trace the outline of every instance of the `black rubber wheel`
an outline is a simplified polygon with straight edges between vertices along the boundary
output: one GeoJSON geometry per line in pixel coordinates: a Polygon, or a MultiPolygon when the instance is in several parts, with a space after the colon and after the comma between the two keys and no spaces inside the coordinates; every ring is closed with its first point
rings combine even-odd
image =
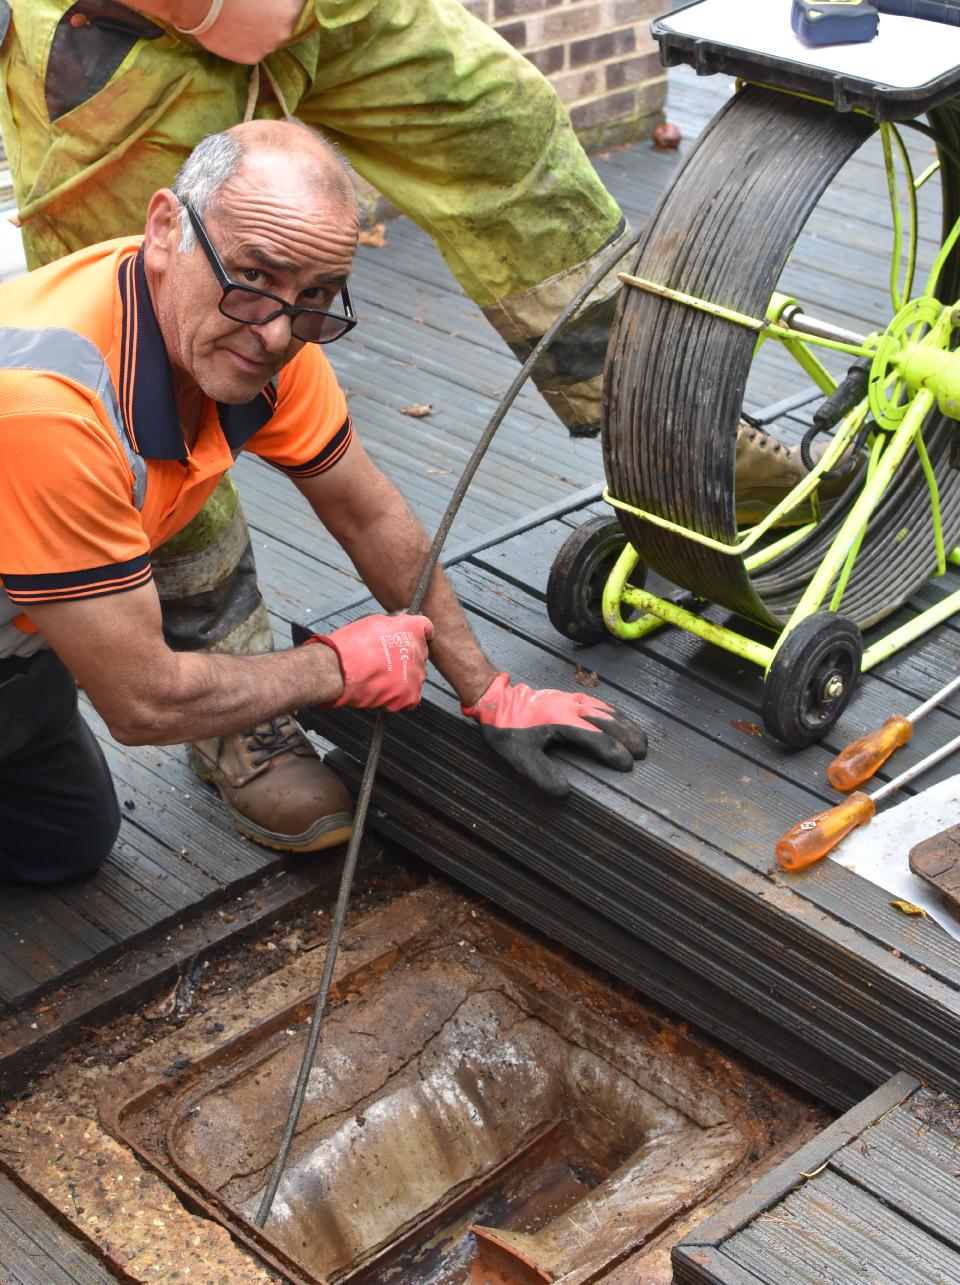
{"type": "MultiPolygon", "coordinates": [[[[617,519],[600,516],[589,520],[572,532],[561,547],[552,565],[546,591],[547,612],[551,623],[563,636],[583,645],[594,645],[610,635],[602,619],[602,597],[607,578],[627,544],[627,539],[617,519]]],[[[642,587],[646,574],[646,568],[639,562],[631,578],[631,585],[642,587]]]]}
{"type": "Polygon", "coordinates": [[[859,678],[863,651],[862,635],[857,625],[846,617],[822,610],[805,619],[790,633],[774,659],[765,681],[762,714],[767,731],[789,746],[802,749],[820,739],[838,719],[848,704],[859,678]]]}

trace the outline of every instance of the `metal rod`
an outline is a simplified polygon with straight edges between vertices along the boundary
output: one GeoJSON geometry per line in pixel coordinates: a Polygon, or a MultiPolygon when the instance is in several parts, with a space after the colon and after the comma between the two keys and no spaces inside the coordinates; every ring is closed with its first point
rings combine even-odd
{"type": "Polygon", "coordinates": [[[870,794],[870,798],[876,803],[884,799],[918,776],[929,768],[960,749],[960,734],[952,740],[938,749],[891,781],[870,794]]]}
{"type": "Polygon", "coordinates": [[[866,337],[836,325],[830,322],[810,316],[798,305],[791,305],[785,309],[781,315],[783,324],[787,327],[808,336],[835,341],[846,344],[864,345],[868,342],[866,337]]]}
{"type": "MultiPolygon", "coordinates": [[[[622,283],[644,290],[657,296],[698,310],[746,328],[759,334],[761,338],[775,338],[782,341],[809,339],[827,348],[863,357],[874,357],[874,347],[870,346],[867,339],[851,332],[841,332],[849,337],[842,340],[825,337],[812,329],[802,332],[779,323],[772,323],[765,318],[756,318],[672,288],[621,271],[618,275],[622,283]]],[[[817,323],[825,328],[831,323],[817,323]]]]}
{"type": "Polygon", "coordinates": [[[950,682],[918,707],[913,712],[906,716],[910,722],[915,724],[931,710],[944,701],[955,691],[960,689],[960,674],[950,682]]]}
{"type": "Polygon", "coordinates": [[[960,610],[960,590],[957,590],[911,619],[905,624],[879,640],[866,649],[863,658],[861,668],[864,673],[868,672],[878,664],[888,659],[898,651],[953,615],[960,610]]]}
{"type": "MultiPolygon", "coordinates": [[[[721,648],[750,661],[765,670],[773,658],[773,649],[769,646],[746,637],[725,626],[719,625],[692,612],[680,605],[664,599],[646,590],[634,588],[628,585],[623,588],[621,596],[622,602],[659,618],[667,623],[679,626],[685,630],[721,648]]],[[[631,622],[624,622],[620,628],[608,620],[608,626],[618,637],[629,638],[634,636],[631,631],[631,622]]]]}
{"type": "MultiPolygon", "coordinates": [[[[356,806],[353,829],[346,854],[321,982],[314,1008],[305,1049],[277,1156],[272,1167],[255,1220],[258,1227],[263,1228],[269,1216],[286,1163],[301,1111],[320,1036],[355,871],[369,803],[384,738],[386,713],[382,710],[377,714],[356,806]]],[[[604,261],[539,341],[511,383],[479,439],[455,487],[429,549],[409,607],[411,614],[418,613],[426,596],[444,543],[472,480],[509,408],[543,352],[598,285],[636,244],[642,233],[642,229],[604,261]]]]}

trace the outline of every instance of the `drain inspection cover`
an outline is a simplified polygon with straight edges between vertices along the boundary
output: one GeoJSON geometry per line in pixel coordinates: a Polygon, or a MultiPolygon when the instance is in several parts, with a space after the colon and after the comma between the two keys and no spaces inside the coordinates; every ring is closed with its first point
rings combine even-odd
{"type": "Polygon", "coordinates": [[[264,1233],[253,1221],[282,1129],[306,1038],[305,1021],[314,997],[306,987],[293,1003],[171,1080],[157,1079],[103,1112],[109,1127],[196,1205],[213,1214],[292,1279],[386,1285],[553,1281],[574,1272],[579,1280],[621,1260],[719,1189],[798,1124],[804,1108],[783,1092],[584,969],[445,889],[433,890],[438,912],[426,934],[421,913],[410,913],[410,938],[381,942],[340,982],[324,1030],[286,1171],[264,1233]]]}

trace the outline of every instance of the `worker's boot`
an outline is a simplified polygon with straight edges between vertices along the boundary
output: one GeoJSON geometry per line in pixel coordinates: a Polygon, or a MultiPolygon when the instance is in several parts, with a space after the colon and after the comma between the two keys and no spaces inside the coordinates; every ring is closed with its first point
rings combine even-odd
{"type": "Polygon", "coordinates": [[[321,850],[347,841],[352,831],[352,799],[342,781],[323,763],[295,720],[287,715],[265,722],[248,732],[200,741],[189,747],[188,758],[200,778],[215,785],[223,797],[237,830],[256,842],[275,849],[302,852],[321,850]]]}
{"type": "MultiPolygon", "coordinates": [[[[801,458],[799,445],[788,445],[760,429],[741,424],[737,436],[735,462],[736,517],[738,526],[744,527],[758,524],[808,472],[801,458]]],[[[866,458],[861,452],[852,468],[839,477],[822,480],[818,489],[821,514],[827,513],[860,474],[866,458]]],[[[811,520],[813,515],[810,502],[806,501],[787,515],[780,525],[795,526],[811,520]]],[[[830,443],[827,439],[813,445],[811,453],[815,462],[820,459],[830,443]]],[[[844,454],[836,468],[844,469],[850,454],[844,454]]]]}

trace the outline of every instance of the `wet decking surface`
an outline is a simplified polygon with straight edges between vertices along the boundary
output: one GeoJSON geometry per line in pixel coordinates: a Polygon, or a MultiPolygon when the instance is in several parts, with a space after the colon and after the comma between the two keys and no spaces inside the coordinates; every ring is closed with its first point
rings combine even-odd
{"type": "MultiPolygon", "coordinates": [[[[595,508],[585,494],[603,478],[597,442],[571,442],[529,387],[503,429],[454,529],[450,548],[475,547],[451,571],[484,646],[502,667],[535,684],[570,686],[578,662],[599,675],[599,691],[632,711],[651,733],[651,757],[628,778],[573,763],[574,795],[561,814],[496,768],[440,683],[431,684],[423,711],[391,728],[374,825],[541,928],[838,1106],[852,1103],[901,1066],[956,1094],[960,998],[960,948],[934,924],[898,915],[883,892],[830,862],[795,881],[771,873],[773,842],[787,825],[834,799],[822,776],[831,752],[895,710],[909,709],[957,671],[960,629],[948,623],[868,676],[839,726],[822,746],[791,756],[749,728],[759,720],[760,683],[757,671],[684,635],[666,631],[633,648],[611,643],[579,652],[552,631],[542,605],[549,566],[562,539],[595,508]],[[573,506],[478,550],[475,546],[536,510],[573,506]]],[[[233,902],[265,875],[306,866],[239,839],[214,794],[191,777],[180,749],[123,749],[103,737],[125,815],[112,859],[95,878],[41,892],[0,885],[0,1001],[22,1023],[45,1022],[64,982],[177,931],[213,906],[229,921],[233,902]]],[[[386,246],[361,251],[354,292],[362,325],[331,353],[365,442],[431,530],[478,433],[516,369],[513,358],[450,279],[426,235],[404,219],[388,225],[386,246]],[[419,402],[435,407],[425,420],[401,414],[419,402]]],[[[359,596],[355,575],[291,486],[264,464],[244,458],[237,471],[278,644],[287,645],[291,626],[359,596]]],[[[872,216],[883,180],[875,157],[853,163],[854,197],[840,200],[795,258],[811,308],[860,330],[883,318],[888,261],[872,216]]],[[[926,1201],[922,1210],[891,1219],[893,1249],[907,1224],[927,1228],[934,1249],[957,1244],[951,1209],[934,1191],[907,1190],[911,1171],[933,1161],[955,1178],[954,1114],[928,1112],[911,1134],[903,1111],[875,1125],[891,1164],[869,1165],[869,1185],[890,1179],[897,1187],[871,1193],[882,1212],[926,1201]]],[[[810,1201],[862,1215],[866,1151],[851,1152],[785,1210],[775,1210],[759,1232],[739,1231],[717,1273],[688,1280],[813,1280],[817,1275],[783,1275],[787,1220],[807,1217],[810,1201]]],[[[90,1256],[0,1178],[0,1263],[15,1255],[28,1280],[51,1280],[49,1262],[78,1281],[105,1279],[90,1256]]],[[[645,218],[682,158],[641,144],[598,159],[600,173],[635,223],[645,218]]],[[[723,82],[700,82],[682,72],[674,78],[669,115],[691,140],[729,90],[723,82]]],[[[907,756],[910,763],[957,732],[957,699],[923,723],[907,756]]],[[[801,387],[764,368],[750,405],[760,407],[801,387]]],[[[368,724],[348,715],[333,736],[359,759],[368,724]]],[[[930,587],[915,595],[922,606],[945,590],[930,587]]],[[[922,784],[949,776],[949,763],[922,784]]]]}
{"type": "MultiPolygon", "coordinates": [[[[589,663],[651,729],[652,756],[628,782],[597,780],[595,806],[616,816],[626,802],[730,864],[733,881],[749,831],[749,870],[764,879],[774,839],[789,824],[829,799],[821,774],[833,747],[932,691],[955,670],[960,634],[947,624],[873,673],[827,744],[794,757],[733,723],[756,720],[761,686],[756,671],[685,636],[665,632],[638,649],[605,644],[589,653],[589,663]]],[[[5,886],[0,897],[0,999],[15,1008],[44,1007],[64,980],[182,924],[203,907],[224,903],[271,870],[295,864],[236,836],[216,795],[189,774],[182,749],[122,749],[103,737],[125,812],[121,836],[112,858],[97,877],[43,892],[5,886]]],[[[407,495],[429,531],[436,522],[469,450],[515,370],[514,358],[450,279],[426,235],[404,219],[388,225],[386,246],[362,249],[354,289],[362,326],[331,353],[365,443],[407,495]],[[402,409],[424,402],[435,408],[426,419],[406,417],[402,409]]],[[[546,623],[542,597],[554,549],[586,512],[549,519],[460,563],[455,580],[474,614],[481,638],[497,661],[532,682],[569,682],[576,654],[546,623]]],[[[465,547],[601,483],[599,444],[570,441],[530,386],[509,417],[455,525],[449,548],[465,547]]],[[[361,588],[340,550],[319,527],[297,493],[275,471],[248,457],[236,469],[279,645],[288,643],[291,623],[330,611],[361,588]]],[[[803,279],[809,307],[860,330],[887,316],[888,241],[876,231],[884,179],[876,151],[854,162],[847,180],[854,188],[811,231],[788,271],[803,279]]],[[[931,924],[901,924],[869,893],[850,897],[827,866],[803,886],[822,889],[811,901],[829,901],[835,922],[855,926],[852,950],[899,950],[903,934],[915,945],[917,968],[936,978],[950,1009],[960,975],[954,946],[931,924]]],[[[683,157],[688,141],[678,154],[656,153],[647,142],[598,158],[600,173],[634,222],[643,221],[683,157]]],[[[724,80],[699,81],[682,71],[673,77],[669,114],[690,141],[730,91],[724,80]]],[[[804,385],[800,373],[785,377],[763,365],[750,405],[760,407],[804,385]]],[[[925,720],[911,755],[955,732],[960,703],[925,720]]],[[[889,1069],[875,1052],[863,1058],[841,1098],[889,1069]]],[[[921,230],[932,245],[936,220],[925,212],[921,230]]]]}
{"type": "Polygon", "coordinates": [[[70,1234],[9,1179],[0,1174],[0,1273],[6,1285],[78,1285],[108,1285],[118,1279],[105,1270],[91,1248],[70,1234]]]}
{"type": "Polygon", "coordinates": [[[960,1192],[956,1161],[960,1132],[960,1110],[955,1103],[899,1074],[758,1182],[751,1192],[705,1223],[674,1251],[674,1285],[755,1285],[758,1281],[783,1285],[844,1285],[858,1279],[913,1285],[946,1285],[960,1278],[960,1192]]]}

